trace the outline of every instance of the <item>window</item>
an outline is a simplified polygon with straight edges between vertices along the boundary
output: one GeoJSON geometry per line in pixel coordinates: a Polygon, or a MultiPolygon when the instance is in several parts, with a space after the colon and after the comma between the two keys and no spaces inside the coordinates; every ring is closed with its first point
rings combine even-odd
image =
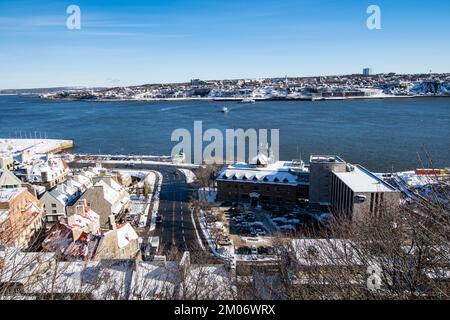
{"type": "Polygon", "coordinates": [[[54,203],[52,203],[52,208],[56,208],[56,204],[54,203]]]}

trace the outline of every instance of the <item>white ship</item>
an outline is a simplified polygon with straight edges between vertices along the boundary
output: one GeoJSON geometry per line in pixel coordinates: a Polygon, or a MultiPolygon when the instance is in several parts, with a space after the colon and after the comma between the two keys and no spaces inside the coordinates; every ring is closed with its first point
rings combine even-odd
{"type": "Polygon", "coordinates": [[[221,112],[225,113],[229,112],[229,109],[227,107],[223,107],[221,110],[221,112]]]}
{"type": "Polygon", "coordinates": [[[254,99],[250,98],[245,98],[241,100],[241,103],[255,103],[256,101],[254,99]]]}

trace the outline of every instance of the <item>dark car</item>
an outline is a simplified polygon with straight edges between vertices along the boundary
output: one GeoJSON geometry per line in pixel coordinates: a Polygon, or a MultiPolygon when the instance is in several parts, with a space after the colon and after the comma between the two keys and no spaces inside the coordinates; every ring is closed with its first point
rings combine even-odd
{"type": "Polygon", "coordinates": [[[248,247],[244,246],[244,247],[237,248],[237,253],[239,254],[243,254],[243,255],[247,254],[251,254],[251,250],[252,251],[250,247],[248,247]]]}
{"type": "Polygon", "coordinates": [[[163,222],[163,217],[159,215],[156,217],[156,223],[160,224],[161,223],[163,222]]]}

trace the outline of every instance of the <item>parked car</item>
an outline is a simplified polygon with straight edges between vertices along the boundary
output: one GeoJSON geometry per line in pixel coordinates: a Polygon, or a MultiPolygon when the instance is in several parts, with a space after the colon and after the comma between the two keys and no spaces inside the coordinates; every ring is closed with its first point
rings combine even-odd
{"type": "Polygon", "coordinates": [[[257,247],[254,245],[251,247],[251,254],[253,255],[257,255],[258,253],[257,247]]]}
{"type": "Polygon", "coordinates": [[[242,247],[237,248],[237,250],[236,250],[238,254],[251,254],[252,251],[251,248],[250,248],[246,246],[242,247]]]}
{"type": "Polygon", "coordinates": [[[250,232],[248,235],[248,237],[253,238],[257,238],[258,236],[259,235],[255,232],[250,232]]]}
{"type": "Polygon", "coordinates": [[[222,238],[218,243],[219,245],[224,246],[228,246],[232,244],[231,240],[228,238],[222,238]]]}
{"type": "Polygon", "coordinates": [[[263,236],[267,235],[267,232],[262,229],[255,229],[255,233],[259,236],[263,236]]]}
{"type": "Polygon", "coordinates": [[[161,224],[163,221],[163,217],[160,215],[159,214],[156,218],[156,222],[157,224],[161,224]]]}
{"type": "Polygon", "coordinates": [[[264,254],[264,255],[268,254],[269,251],[267,247],[259,247],[257,250],[259,255],[260,254],[264,254]]]}

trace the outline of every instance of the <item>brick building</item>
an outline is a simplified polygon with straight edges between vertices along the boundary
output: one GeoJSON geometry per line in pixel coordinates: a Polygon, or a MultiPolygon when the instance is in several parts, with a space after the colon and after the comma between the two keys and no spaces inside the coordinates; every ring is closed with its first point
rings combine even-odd
{"type": "Polygon", "coordinates": [[[232,165],[220,171],[216,180],[217,184],[217,200],[223,201],[249,202],[254,206],[261,204],[295,205],[299,199],[308,199],[309,171],[303,162],[283,161],[271,162],[265,157],[259,155],[249,163],[251,164],[243,164],[243,163],[232,165]]]}

